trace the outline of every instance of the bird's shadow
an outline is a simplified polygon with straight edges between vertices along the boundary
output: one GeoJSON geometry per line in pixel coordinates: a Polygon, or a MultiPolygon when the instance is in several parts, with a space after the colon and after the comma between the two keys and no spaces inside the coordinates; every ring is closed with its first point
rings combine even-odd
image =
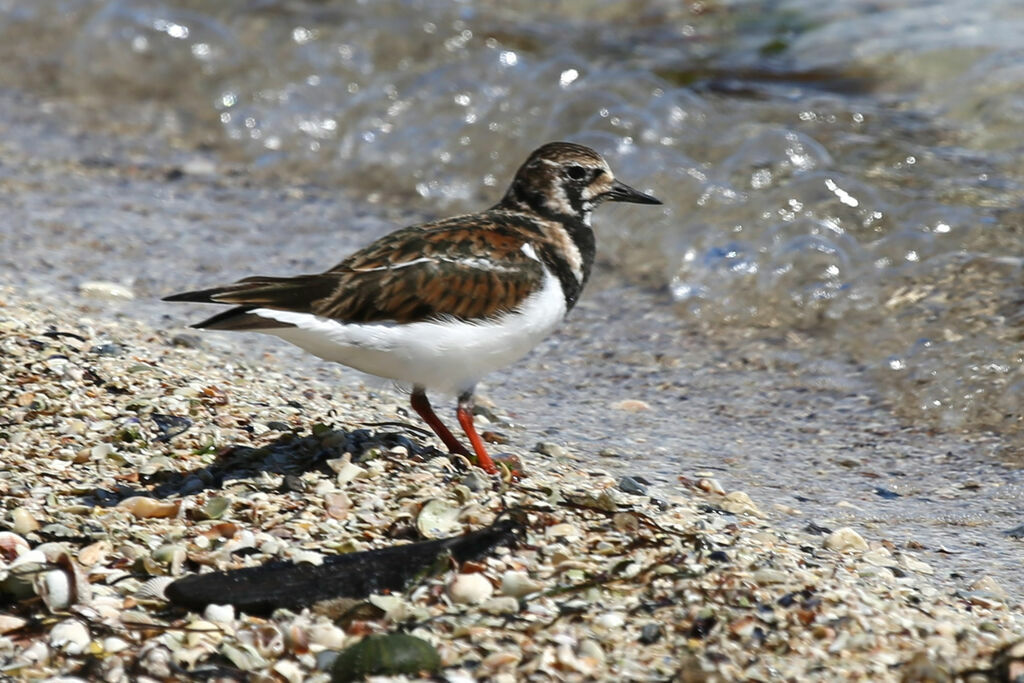
{"type": "Polygon", "coordinates": [[[299,476],[306,472],[319,471],[329,476],[334,472],[328,462],[350,452],[352,462],[359,463],[378,457],[394,457],[420,461],[447,454],[434,447],[419,443],[408,436],[408,431],[418,431],[413,427],[395,423],[384,423],[378,426],[402,427],[405,431],[377,431],[365,428],[346,430],[315,424],[308,435],[288,430],[273,441],[264,445],[230,444],[218,449],[216,459],[211,464],[195,469],[182,471],[163,469],[144,474],[133,475],[122,483],[108,488],[96,488],[82,501],[102,507],[112,507],[129,497],[142,496],[154,498],[185,497],[209,490],[221,489],[232,483],[251,481],[254,488],[264,486],[258,479],[261,473],[285,475],[277,490],[284,492],[303,492],[307,485],[299,476]],[[398,446],[405,448],[405,454],[392,452],[398,446]]]}

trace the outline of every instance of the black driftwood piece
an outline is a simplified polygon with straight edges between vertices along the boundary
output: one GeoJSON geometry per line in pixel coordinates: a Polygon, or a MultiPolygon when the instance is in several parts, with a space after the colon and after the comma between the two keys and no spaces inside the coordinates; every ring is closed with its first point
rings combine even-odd
{"type": "Polygon", "coordinates": [[[488,527],[459,536],[328,557],[319,565],[278,560],[261,566],[184,577],[166,586],[165,596],[174,604],[199,612],[209,604],[229,604],[244,612],[255,615],[267,615],[279,608],[299,609],[321,601],[339,598],[362,598],[374,592],[403,590],[410,581],[428,571],[441,555],[450,554],[458,563],[478,558],[500,545],[512,542],[523,526],[507,517],[502,517],[488,527]]]}

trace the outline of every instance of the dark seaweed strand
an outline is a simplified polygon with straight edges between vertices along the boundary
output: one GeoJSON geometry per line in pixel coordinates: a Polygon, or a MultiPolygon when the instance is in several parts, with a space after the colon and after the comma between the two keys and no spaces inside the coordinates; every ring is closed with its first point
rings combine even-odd
{"type": "Polygon", "coordinates": [[[505,517],[485,528],[456,537],[388,547],[375,550],[327,557],[321,565],[278,561],[255,567],[188,576],[171,583],[164,593],[171,603],[199,612],[209,604],[229,604],[252,615],[267,615],[279,608],[299,609],[324,601],[343,597],[362,598],[374,592],[404,590],[408,583],[434,564],[439,556],[449,553],[458,562],[476,559],[490,552],[497,546],[514,542],[522,530],[522,523],[505,517]]]}

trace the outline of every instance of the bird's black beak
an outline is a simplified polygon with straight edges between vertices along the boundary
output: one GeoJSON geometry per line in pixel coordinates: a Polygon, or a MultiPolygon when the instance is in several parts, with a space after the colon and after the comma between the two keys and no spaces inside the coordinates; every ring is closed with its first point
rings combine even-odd
{"type": "Polygon", "coordinates": [[[612,185],[611,189],[606,196],[610,201],[657,205],[663,204],[660,200],[648,194],[639,191],[615,179],[612,185]]]}

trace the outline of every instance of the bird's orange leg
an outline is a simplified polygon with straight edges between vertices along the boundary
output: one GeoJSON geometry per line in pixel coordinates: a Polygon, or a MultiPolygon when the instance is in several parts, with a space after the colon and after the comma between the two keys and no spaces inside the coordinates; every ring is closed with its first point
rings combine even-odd
{"type": "Polygon", "coordinates": [[[468,457],[472,455],[456,438],[443,423],[433,410],[423,388],[415,387],[411,396],[411,406],[443,442],[449,452],[468,457]]]}
{"type": "Polygon", "coordinates": [[[472,413],[473,399],[471,392],[467,392],[459,396],[457,412],[457,418],[463,430],[469,439],[477,457],[477,465],[489,474],[496,474],[500,472],[486,451],[482,440],[475,429],[472,413]]]}

